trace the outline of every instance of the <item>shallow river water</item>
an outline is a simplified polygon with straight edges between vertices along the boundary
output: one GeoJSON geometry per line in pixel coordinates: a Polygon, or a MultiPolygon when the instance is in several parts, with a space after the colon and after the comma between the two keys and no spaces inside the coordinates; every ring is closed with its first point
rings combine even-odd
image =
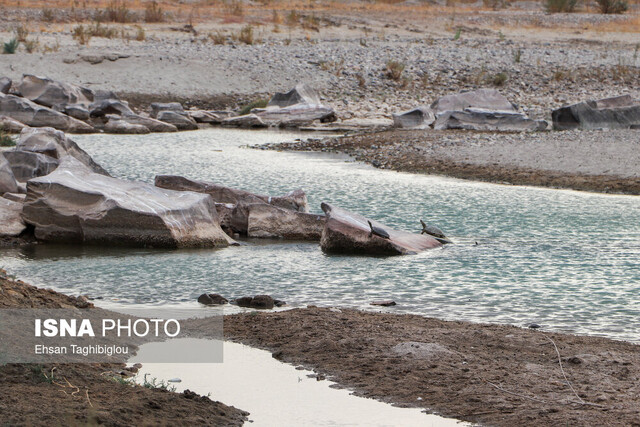
{"type": "Polygon", "coordinates": [[[191,132],[137,136],[90,135],[72,137],[114,176],[151,182],[156,174],[178,174],[265,194],[279,195],[301,186],[307,193],[312,212],[319,212],[323,201],[358,212],[394,227],[420,232],[419,218],[439,226],[457,243],[413,256],[382,258],[368,257],[326,256],[316,243],[249,241],[247,245],[216,250],[148,250],[44,245],[36,248],[0,250],[0,267],[35,285],[45,285],[65,292],[102,297],[102,306],[122,304],[168,305],[193,305],[202,292],[216,292],[228,297],[267,293],[292,305],[337,305],[367,308],[373,299],[393,299],[399,304],[387,311],[416,313],[440,318],[525,325],[532,321],[552,330],[603,336],[640,343],[640,197],[604,195],[570,191],[488,184],[378,170],[339,156],[316,153],[285,153],[241,148],[245,145],[292,140],[300,134],[213,129],[191,132]]]}

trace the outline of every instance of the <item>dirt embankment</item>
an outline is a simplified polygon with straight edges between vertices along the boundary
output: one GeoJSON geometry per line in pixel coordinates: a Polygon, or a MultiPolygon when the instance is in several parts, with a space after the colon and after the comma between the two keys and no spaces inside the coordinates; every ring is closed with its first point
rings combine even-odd
{"type": "MultiPolygon", "coordinates": [[[[131,385],[119,380],[123,365],[103,364],[9,364],[0,367],[0,410],[3,425],[89,425],[100,424],[115,426],[134,425],[242,425],[246,419],[246,412],[188,391],[179,394],[160,389],[131,385]]],[[[4,271],[0,269],[0,308],[86,308],[94,306],[82,297],[71,297],[49,290],[41,289],[7,277],[4,271]]]]}
{"type": "Polygon", "coordinates": [[[640,171],[636,168],[640,161],[638,130],[550,132],[543,132],[531,134],[485,133],[465,131],[428,131],[391,131],[364,134],[347,137],[268,145],[269,149],[295,151],[319,151],[344,153],[379,168],[406,172],[443,175],[457,178],[517,185],[530,185],[610,193],[640,195],[640,171]]]}
{"type": "Polygon", "coordinates": [[[344,386],[355,389],[357,394],[405,406],[420,407],[451,417],[495,426],[615,425],[640,426],[640,396],[638,392],[640,373],[640,352],[637,345],[600,338],[550,333],[508,326],[450,322],[413,315],[396,315],[344,309],[310,307],[282,312],[226,316],[224,337],[271,350],[279,360],[309,367],[344,386]]]}

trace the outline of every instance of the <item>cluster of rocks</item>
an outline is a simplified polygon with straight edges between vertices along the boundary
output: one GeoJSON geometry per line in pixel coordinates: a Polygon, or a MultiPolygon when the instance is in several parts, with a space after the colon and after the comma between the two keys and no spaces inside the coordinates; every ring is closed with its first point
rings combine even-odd
{"type": "Polygon", "coordinates": [[[275,299],[268,295],[257,295],[253,297],[247,296],[229,300],[218,294],[212,293],[206,293],[199,296],[197,300],[201,304],[210,306],[223,305],[229,303],[236,305],[240,307],[259,309],[271,309],[275,307],[281,307],[287,305],[284,301],[275,299]]]}

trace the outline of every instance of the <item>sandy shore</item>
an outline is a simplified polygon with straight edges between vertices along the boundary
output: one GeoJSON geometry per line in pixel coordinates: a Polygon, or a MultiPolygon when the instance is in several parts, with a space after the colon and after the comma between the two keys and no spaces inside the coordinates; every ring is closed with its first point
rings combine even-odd
{"type": "Polygon", "coordinates": [[[278,150],[339,152],[353,156],[357,160],[367,162],[379,168],[409,172],[444,175],[459,178],[510,184],[542,186],[611,193],[640,194],[640,133],[636,130],[551,132],[515,134],[499,134],[452,131],[393,131],[365,134],[347,137],[268,145],[268,148],[278,150]]]}

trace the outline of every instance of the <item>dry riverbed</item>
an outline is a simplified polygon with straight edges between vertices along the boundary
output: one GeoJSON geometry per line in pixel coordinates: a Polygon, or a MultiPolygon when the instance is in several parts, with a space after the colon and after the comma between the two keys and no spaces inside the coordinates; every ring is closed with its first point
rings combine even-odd
{"type": "Polygon", "coordinates": [[[367,162],[379,168],[408,172],[444,175],[458,178],[509,184],[542,186],[611,193],[640,194],[640,130],[578,131],[525,133],[483,133],[464,131],[398,131],[375,132],[340,138],[314,139],[306,141],[269,145],[265,148],[279,150],[338,152],[353,156],[357,160],[367,162]]]}

